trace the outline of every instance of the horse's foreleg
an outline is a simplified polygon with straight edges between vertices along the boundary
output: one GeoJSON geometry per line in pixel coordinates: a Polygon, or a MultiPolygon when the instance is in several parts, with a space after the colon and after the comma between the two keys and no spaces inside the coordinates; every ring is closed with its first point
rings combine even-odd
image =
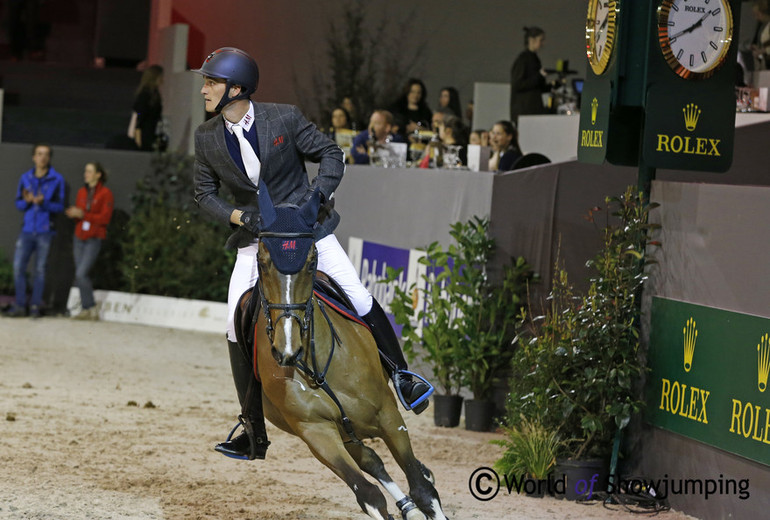
{"type": "Polygon", "coordinates": [[[425,520],[426,518],[422,512],[417,508],[415,504],[400,488],[393,480],[387,472],[381,459],[373,449],[361,443],[348,442],[345,445],[348,451],[358,464],[363,471],[372,476],[383,486],[394,499],[402,514],[402,517],[406,520],[425,520]]]}
{"type": "Polygon", "coordinates": [[[316,458],[330,469],[348,485],[354,493],[358,503],[362,510],[371,517],[380,520],[387,520],[391,518],[387,512],[387,503],[385,497],[376,486],[367,480],[358,468],[355,461],[346,448],[334,423],[315,423],[300,426],[296,429],[298,436],[304,440],[316,458]]]}
{"type": "Polygon", "coordinates": [[[409,493],[412,499],[421,511],[427,515],[431,520],[447,520],[442,510],[438,493],[423,471],[424,467],[416,458],[412,450],[407,429],[400,414],[394,405],[391,410],[382,410],[382,437],[395,459],[406,475],[410,490],[409,493]]]}

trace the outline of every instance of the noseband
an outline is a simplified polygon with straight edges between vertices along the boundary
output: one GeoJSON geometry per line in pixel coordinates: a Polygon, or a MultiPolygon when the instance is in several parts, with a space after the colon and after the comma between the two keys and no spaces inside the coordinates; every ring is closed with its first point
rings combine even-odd
{"type": "MultiPolygon", "coordinates": [[[[262,276],[258,278],[261,306],[267,322],[266,331],[272,347],[274,340],[274,330],[280,320],[286,318],[296,320],[300,328],[301,334],[303,337],[307,332],[311,331],[313,319],[313,299],[312,282],[309,298],[303,303],[270,303],[265,297],[265,293],[262,286],[262,276]],[[271,310],[278,310],[282,312],[277,317],[274,325],[271,314],[271,310]],[[296,311],[305,310],[304,318],[300,317],[296,311]]],[[[279,238],[283,239],[292,238],[314,238],[313,233],[285,233],[263,232],[259,234],[259,238],[279,238]]],[[[315,278],[315,269],[313,269],[313,278],[315,278]]]]}

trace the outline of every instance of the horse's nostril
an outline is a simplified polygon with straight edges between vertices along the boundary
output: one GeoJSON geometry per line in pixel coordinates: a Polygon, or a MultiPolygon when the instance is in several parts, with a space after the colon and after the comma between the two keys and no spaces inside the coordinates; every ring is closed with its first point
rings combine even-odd
{"type": "Polygon", "coordinates": [[[277,361],[279,365],[283,365],[283,355],[274,347],[272,347],[271,352],[273,358],[277,361]]]}

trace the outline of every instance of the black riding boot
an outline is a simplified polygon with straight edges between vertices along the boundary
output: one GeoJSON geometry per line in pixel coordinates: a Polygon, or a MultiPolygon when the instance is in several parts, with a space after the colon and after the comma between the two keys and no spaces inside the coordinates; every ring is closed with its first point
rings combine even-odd
{"type": "Polygon", "coordinates": [[[261,385],[256,379],[253,374],[251,362],[237,343],[228,340],[228,346],[233,377],[239,401],[242,407],[242,413],[239,419],[244,429],[241,434],[215,446],[215,450],[231,457],[251,460],[256,459],[264,459],[267,448],[270,443],[267,438],[262,403],[261,385]]]}
{"type": "Polygon", "coordinates": [[[412,375],[404,372],[408,368],[397,337],[385,313],[374,297],[372,309],[362,318],[370,328],[380,353],[383,365],[403,398],[407,407],[412,409],[418,415],[428,407],[428,399],[424,400],[415,406],[411,406],[432,389],[423,381],[413,379],[412,375]]]}

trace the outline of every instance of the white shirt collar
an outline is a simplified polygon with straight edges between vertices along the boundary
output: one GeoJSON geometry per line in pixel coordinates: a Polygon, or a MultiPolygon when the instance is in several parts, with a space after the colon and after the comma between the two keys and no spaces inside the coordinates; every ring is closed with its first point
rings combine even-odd
{"type": "Polygon", "coordinates": [[[248,132],[253,124],[254,122],[254,110],[253,103],[249,102],[249,108],[247,112],[240,121],[236,123],[232,123],[223,117],[226,127],[231,134],[233,133],[232,127],[237,124],[241,126],[244,130],[244,132],[248,132]]]}

